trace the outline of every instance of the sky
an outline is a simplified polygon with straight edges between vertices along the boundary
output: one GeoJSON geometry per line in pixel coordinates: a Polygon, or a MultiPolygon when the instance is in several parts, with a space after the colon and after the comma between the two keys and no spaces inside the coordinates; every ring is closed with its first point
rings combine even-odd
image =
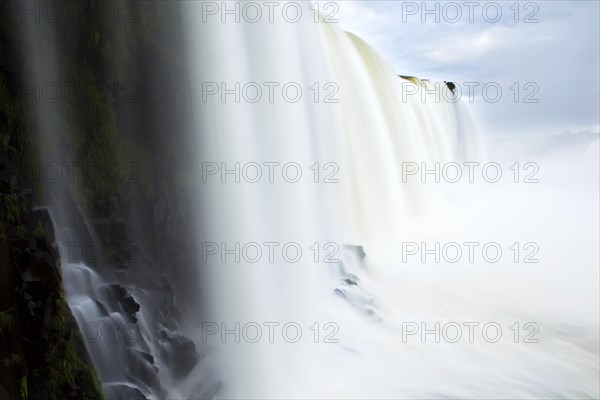
{"type": "MultiPolygon", "coordinates": [[[[468,104],[481,128],[494,135],[534,135],[570,132],[599,132],[599,72],[599,36],[600,2],[596,0],[581,1],[502,1],[492,2],[466,1],[446,2],[398,1],[337,1],[337,8],[322,9],[325,15],[333,13],[342,29],[355,33],[373,46],[398,73],[439,81],[451,81],[459,84],[463,98],[468,104]]],[[[320,1],[323,6],[331,1],[320,1]]]]}

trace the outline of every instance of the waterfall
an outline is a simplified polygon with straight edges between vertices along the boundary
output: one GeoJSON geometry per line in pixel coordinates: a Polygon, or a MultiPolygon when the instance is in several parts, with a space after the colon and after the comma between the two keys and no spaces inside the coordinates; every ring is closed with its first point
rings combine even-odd
{"type": "MultiPolygon", "coordinates": [[[[346,327],[361,326],[359,318],[377,319],[368,278],[361,264],[360,247],[343,245],[362,245],[369,255],[372,250],[389,246],[415,222],[415,218],[439,203],[435,188],[402,182],[402,162],[445,162],[478,156],[477,140],[465,110],[455,102],[445,84],[401,79],[367,43],[332,24],[303,19],[294,25],[283,21],[249,23],[223,22],[218,18],[203,22],[203,3],[186,3],[188,47],[196,117],[199,190],[197,196],[204,208],[196,222],[204,242],[198,246],[207,324],[233,329],[236,323],[261,325],[267,321],[294,322],[303,328],[304,339],[292,345],[285,343],[215,343],[226,389],[225,396],[257,398],[347,393],[327,392],[320,364],[329,350],[307,342],[311,324],[345,320],[346,327]],[[264,256],[255,262],[225,254],[236,246],[260,247],[264,256]],[[293,242],[304,252],[299,262],[286,262],[279,253],[282,247],[293,242]],[[294,184],[281,178],[281,167],[296,162],[304,176],[294,184]],[[287,101],[280,92],[287,83],[301,88],[303,95],[297,102],[287,101]],[[256,93],[236,96],[235,89],[259,86],[264,95],[256,102],[246,101],[256,93]],[[279,242],[274,263],[266,259],[264,243],[279,242]],[[341,263],[324,263],[327,243],[331,245],[341,263]],[[263,177],[257,182],[249,182],[244,173],[245,166],[253,173],[259,167],[263,177]],[[266,163],[279,163],[272,182],[268,182],[266,163]],[[267,100],[267,82],[277,82],[274,101],[267,100]],[[332,170],[322,171],[318,184],[314,179],[314,165],[330,166],[332,170]],[[358,315],[340,305],[339,297],[346,298],[358,311],[358,315]],[[362,279],[360,284],[339,289],[339,282],[362,279]],[[323,182],[323,174],[335,172],[332,182],[323,182]],[[313,258],[315,243],[321,249],[317,263],[313,258]],[[316,97],[314,86],[320,87],[320,97],[316,97]],[[217,246],[217,255],[206,255],[217,246]]],[[[338,383],[344,386],[343,375],[330,370],[326,375],[338,383]]],[[[332,357],[343,363],[343,354],[333,352],[332,357]]],[[[301,10],[310,15],[308,3],[301,10]]]]}
{"type": "MultiPolygon", "coordinates": [[[[375,51],[355,34],[344,32],[336,25],[305,18],[292,24],[281,20],[252,22],[219,16],[208,18],[202,2],[186,4],[186,24],[197,141],[198,200],[204,207],[195,222],[202,238],[198,252],[205,321],[195,338],[206,344],[224,383],[223,398],[421,397],[450,396],[454,397],[505,396],[514,380],[524,383],[513,390],[521,396],[538,396],[537,388],[546,385],[548,394],[577,395],[573,388],[558,382],[570,364],[558,362],[534,375],[546,362],[546,354],[568,345],[558,332],[574,331],[552,320],[548,297],[531,300],[524,284],[515,282],[515,276],[538,276],[543,270],[535,268],[516,273],[515,267],[503,262],[496,274],[474,266],[442,266],[432,262],[410,268],[400,262],[402,241],[473,239],[473,231],[486,237],[495,232],[505,241],[513,237],[501,216],[522,213],[518,206],[503,207],[503,197],[489,197],[479,185],[447,186],[402,180],[403,163],[427,164],[486,160],[486,156],[464,103],[455,101],[445,83],[401,78],[375,51]],[[498,321],[507,332],[513,322],[537,320],[547,323],[543,347],[521,347],[513,343],[403,343],[405,321],[452,324],[456,321],[498,321]],[[277,177],[269,183],[264,162],[297,163],[308,178],[292,183],[277,177]],[[294,263],[280,257],[274,262],[265,260],[266,242],[298,243],[305,257],[294,263]],[[293,344],[283,339],[277,330],[274,343],[266,342],[267,322],[296,323],[303,331],[302,339],[293,344]],[[314,182],[311,165],[334,165],[336,183],[314,182]],[[290,102],[279,91],[290,81],[305,94],[296,102],[290,102]],[[338,243],[335,263],[324,262],[323,244],[338,243]],[[336,343],[322,343],[327,322],[334,325],[336,343]],[[256,343],[237,336],[258,330],[262,328],[263,338],[256,343]],[[275,102],[267,101],[268,83],[277,82],[275,102]],[[479,218],[468,211],[479,211],[491,225],[482,230],[479,218]],[[312,244],[321,247],[320,259],[312,260],[312,244]],[[532,312],[519,311],[519,303],[530,304],[532,312]],[[262,179],[255,181],[257,166],[262,166],[262,179]],[[314,329],[320,330],[319,344],[313,342],[314,329]],[[493,358],[495,364],[488,369],[479,367],[493,358]],[[320,96],[315,102],[315,85],[321,89],[320,96]],[[333,103],[324,101],[325,94],[332,94],[333,103]],[[497,217],[482,210],[500,210],[497,217]],[[244,257],[244,249],[252,249],[250,257],[244,257]]],[[[588,343],[596,327],[583,324],[574,350],[580,378],[574,378],[584,394],[594,393],[593,347],[588,343]]],[[[545,194],[536,194],[527,205],[543,200],[545,194]]],[[[310,4],[302,5],[303,15],[311,15],[310,4]]],[[[590,262],[577,267],[589,272],[590,262]]],[[[556,259],[565,257],[554,246],[556,259]]]]}
{"type": "MultiPolygon", "coordinates": [[[[94,210],[85,203],[86,183],[80,178],[44,183],[42,206],[49,208],[60,250],[64,290],[107,398],[409,398],[594,397],[597,393],[597,306],[587,301],[598,293],[587,277],[597,273],[597,176],[581,174],[580,186],[571,177],[580,172],[579,165],[544,160],[560,174],[548,188],[528,187],[527,196],[506,184],[443,185],[404,179],[407,165],[430,168],[435,165],[485,161],[497,143],[487,148],[463,100],[458,101],[445,83],[401,76],[362,38],[317,15],[309,2],[289,3],[300,8],[301,18],[294,22],[265,16],[257,22],[224,19],[212,12],[224,2],[181,2],[185,68],[175,69],[185,83],[184,106],[157,91],[190,131],[172,132],[168,121],[152,136],[144,129],[150,111],[160,115],[165,108],[118,111],[125,152],[141,137],[138,152],[152,146],[181,159],[152,159],[149,164],[169,172],[157,184],[163,197],[123,216],[142,198],[135,188],[120,194],[125,206],[94,210]],[[405,263],[402,243],[537,240],[546,246],[543,262],[524,267],[503,260],[498,264],[405,263]],[[481,321],[501,325],[506,337],[500,342],[407,341],[406,328],[481,321]],[[101,242],[112,235],[120,250],[141,258],[134,266],[108,257],[85,257],[85,245],[102,248],[101,242]],[[174,187],[184,190],[188,206],[163,233],[156,220],[169,216],[174,187]],[[512,341],[512,329],[533,321],[541,326],[538,343],[529,345],[512,341]],[[553,300],[567,286],[581,289],[561,305],[553,300]],[[188,257],[193,269],[177,268],[171,256],[188,257]],[[176,145],[161,147],[160,135],[173,137],[176,145]],[[585,215],[564,206],[558,214],[554,205],[576,204],[585,215]],[[513,232],[515,219],[533,221],[513,232]],[[126,242],[132,240],[140,246],[126,250],[126,242]]],[[[78,137],[65,102],[31,101],[42,165],[59,165],[60,169],[87,150],[70,142],[78,137]]],[[[25,74],[29,82],[68,82],[57,23],[24,23],[25,46],[29,55],[25,74]]],[[[598,151],[587,148],[587,167],[597,161],[598,151]]],[[[519,145],[506,146],[510,156],[519,145]]]]}
{"type": "MultiPolygon", "coordinates": [[[[51,18],[25,18],[21,28],[25,69],[23,77],[28,109],[32,112],[33,130],[40,157],[39,176],[43,195],[38,206],[47,208],[53,221],[55,237],[60,256],[63,287],[69,307],[76,321],[107,399],[163,398],[172,386],[195,365],[199,357],[192,342],[181,334],[181,321],[172,285],[176,272],[157,264],[156,253],[148,250],[150,241],[140,227],[142,221],[129,221],[114,211],[109,215],[99,215],[86,201],[86,185],[98,177],[91,168],[102,168],[102,164],[84,164],[81,152],[85,149],[73,150],[77,141],[84,142],[80,115],[73,111],[77,102],[89,102],[88,107],[99,107],[101,101],[118,103],[118,98],[106,94],[106,82],[98,80],[90,82],[73,72],[66,56],[72,49],[59,37],[60,29],[77,28],[77,24],[65,17],[59,25],[51,18]],[[107,248],[101,240],[114,235],[116,248],[107,248]],[[94,91],[95,99],[85,98],[85,90],[94,91]]],[[[105,139],[109,143],[111,134],[117,136],[116,127],[109,124],[111,109],[93,124],[103,123],[105,139]]],[[[77,4],[60,4],[55,6],[63,13],[80,11],[77,4]]],[[[29,10],[46,10],[42,4],[31,1],[22,4],[29,10]]],[[[131,130],[143,123],[129,120],[127,126],[131,130]]],[[[126,175],[112,178],[127,180],[132,171],[118,171],[126,175]]],[[[136,133],[128,131],[119,139],[125,141],[136,133]]],[[[136,200],[136,193],[133,188],[125,194],[136,200]]],[[[109,154],[115,163],[120,162],[119,154],[109,154]]],[[[115,2],[116,7],[123,7],[122,3],[115,2]]],[[[120,106],[112,104],[106,108],[120,106]]]]}

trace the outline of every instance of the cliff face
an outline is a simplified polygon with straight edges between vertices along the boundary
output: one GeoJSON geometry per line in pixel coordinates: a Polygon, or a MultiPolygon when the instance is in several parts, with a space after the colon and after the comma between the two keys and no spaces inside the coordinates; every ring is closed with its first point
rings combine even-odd
{"type": "MultiPolygon", "coordinates": [[[[151,330],[163,354],[149,354],[125,348],[127,362],[131,362],[132,379],[157,393],[162,393],[157,357],[167,364],[175,381],[187,375],[200,359],[192,342],[179,333],[182,314],[180,304],[196,304],[185,300],[196,296],[193,257],[193,233],[180,230],[193,204],[177,172],[189,159],[185,124],[185,90],[177,5],[158,2],[87,2],[57,1],[62,17],[56,24],[58,68],[64,82],[75,89],[67,99],[61,99],[66,124],[53,149],[40,145],[39,125],[46,123],[36,119],[31,100],[32,78],[27,75],[26,63],[41,62],[22,42],[23,21],[17,10],[0,6],[0,377],[0,399],[7,395],[15,399],[94,399],[102,395],[86,346],[67,304],[62,282],[59,249],[55,233],[68,227],[81,243],[93,242],[100,257],[82,261],[82,253],[74,256],[105,278],[102,289],[111,304],[135,326],[141,313],[152,314],[151,330]],[[56,163],[73,165],[74,176],[58,188],[44,176],[41,155],[56,163]],[[59,218],[53,221],[47,210],[39,206],[52,206],[59,218]]],[[[113,387],[107,392],[114,396],[143,398],[142,394],[127,387],[113,387]]],[[[33,37],[34,49],[44,42],[33,37]]]]}
{"type": "Polygon", "coordinates": [[[40,191],[34,175],[37,160],[26,110],[18,90],[20,64],[19,43],[15,33],[15,22],[3,7],[1,15],[0,56],[0,398],[21,399],[101,399],[102,394],[75,321],[66,303],[61,281],[60,264],[52,223],[46,210],[34,208],[34,197],[40,191]]]}
{"type": "Polygon", "coordinates": [[[102,394],[77,325],[67,305],[61,283],[60,262],[54,237],[54,228],[46,210],[33,208],[31,188],[22,182],[16,160],[4,151],[0,156],[0,308],[0,381],[1,389],[13,399],[101,399],[102,394]]]}
{"type": "MultiPolygon", "coordinates": [[[[23,399],[102,399],[102,393],[77,326],[66,302],[61,280],[60,260],[54,236],[54,228],[47,210],[34,208],[34,198],[39,192],[39,182],[34,176],[37,160],[26,110],[22,105],[22,99],[18,91],[20,77],[17,72],[20,61],[17,52],[17,42],[4,31],[0,41],[3,54],[13,56],[0,59],[0,315],[0,398],[23,399]]],[[[10,22],[2,22],[3,28],[11,27],[10,22]]]]}

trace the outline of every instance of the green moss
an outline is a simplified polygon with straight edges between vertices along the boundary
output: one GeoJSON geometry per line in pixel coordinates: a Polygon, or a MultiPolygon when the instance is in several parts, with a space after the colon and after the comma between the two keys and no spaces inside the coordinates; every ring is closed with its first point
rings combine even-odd
{"type": "Polygon", "coordinates": [[[50,345],[47,355],[47,370],[48,374],[45,382],[47,391],[51,400],[63,400],[63,395],[61,394],[70,392],[73,388],[78,387],[79,389],[78,393],[82,399],[103,399],[102,390],[95,373],[91,367],[80,360],[71,342],[61,339],[50,345]]]}
{"type": "Polygon", "coordinates": [[[16,227],[15,234],[15,236],[18,238],[23,238],[27,236],[28,232],[26,225],[20,224],[16,227]]]}
{"type": "Polygon", "coordinates": [[[0,72],[0,122],[4,122],[11,135],[10,143],[0,140],[3,149],[13,157],[13,161],[21,170],[25,179],[33,183],[34,195],[39,197],[40,193],[38,168],[39,166],[39,157],[31,135],[32,130],[31,125],[32,116],[31,111],[23,107],[18,94],[10,91],[7,79],[1,69],[0,72]]]}
{"type": "Polygon", "coordinates": [[[33,232],[34,236],[35,236],[39,237],[44,236],[45,233],[43,225],[41,219],[38,219],[37,225],[36,226],[33,232]]]}
{"type": "Polygon", "coordinates": [[[22,365],[23,361],[21,355],[15,353],[11,353],[9,356],[4,359],[4,363],[5,367],[9,368],[13,366],[17,366],[22,365]]]}
{"type": "Polygon", "coordinates": [[[102,391],[94,371],[90,365],[80,359],[73,343],[81,342],[77,347],[84,347],[79,331],[65,336],[71,329],[70,324],[71,318],[69,309],[65,299],[64,291],[60,289],[54,295],[53,300],[54,308],[52,316],[52,327],[46,335],[49,345],[45,354],[45,366],[42,378],[47,392],[51,400],[62,400],[70,393],[76,392],[81,399],[102,399],[102,391]]]}
{"type": "Polygon", "coordinates": [[[56,323],[56,327],[60,329],[60,328],[64,327],[68,324],[69,318],[69,309],[64,297],[64,293],[62,289],[60,289],[58,294],[55,299],[55,307],[56,309],[54,321],[56,323]]]}
{"type": "Polygon", "coordinates": [[[82,380],[85,385],[89,387],[93,388],[96,393],[101,394],[103,393],[101,386],[95,372],[91,367],[86,365],[84,368],[82,375],[82,380]]]}
{"type": "Polygon", "coordinates": [[[17,224],[20,215],[18,206],[12,195],[6,193],[3,197],[5,207],[7,212],[6,219],[9,224],[17,224]]]}
{"type": "Polygon", "coordinates": [[[0,74],[0,109],[5,118],[7,127],[9,131],[12,130],[13,127],[17,118],[17,108],[11,95],[8,89],[6,79],[3,74],[0,74]]]}
{"type": "Polygon", "coordinates": [[[0,334],[11,331],[13,329],[15,321],[14,310],[13,308],[0,312],[0,334]]]}
{"type": "Polygon", "coordinates": [[[28,399],[28,388],[27,377],[24,375],[23,375],[20,380],[20,390],[21,398],[24,400],[28,399]]]}
{"type": "Polygon", "coordinates": [[[400,77],[413,83],[421,86],[423,85],[423,83],[419,78],[412,76],[399,75],[400,77]]]}
{"type": "Polygon", "coordinates": [[[61,339],[50,344],[47,354],[47,360],[48,374],[46,382],[46,387],[51,399],[59,399],[62,389],[65,385],[72,386],[75,384],[75,372],[78,362],[78,358],[69,342],[63,339],[61,339]]]}

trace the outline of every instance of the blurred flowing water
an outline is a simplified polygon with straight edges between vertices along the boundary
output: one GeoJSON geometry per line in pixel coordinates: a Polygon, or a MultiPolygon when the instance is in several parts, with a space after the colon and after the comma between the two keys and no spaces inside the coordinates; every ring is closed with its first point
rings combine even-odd
{"type": "MultiPolygon", "coordinates": [[[[551,143],[536,153],[520,138],[510,141],[486,141],[477,132],[463,103],[449,101],[445,84],[400,78],[370,46],[336,25],[304,19],[294,24],[283,21],[250,23],[210,19],[203,23],[203,2],[183,3],[191,96],[189,100],[195,134],[196,159],[180,172],[195,177],[197,208],[189,219],[202,239],[197,248],[201,304],[192,304],[181,320],[204,322],[192,328],[181,328],[206,355],[185,379],[176,379],[177,359],[165,357],[165,325],[151,293],[140,289],[140,282],[97,269],[62,248],[63,279],[70,306],[83,333],[93,322],[107,330],[120,327],[127,332],[131,317],[116,298],[123,284],[142,309],[136,315],[141,342],[117,342],[108,334],[87,345],[108,398],[123,396],[124,386],[152,398],[363,398],[593,398],[599,395],[598,380],[598,228],[598,143],[551,143]],[[501,183],[424,184],[415,179],[403,183],[403,163],[525,161],[539,159],[541,184],[523,187],[501,183]],[[514,264],[507,255],[500,263],[457,264],[402,262],[402,242],[494,241],[505,243],[537,241],[541,249],[539,264],[514,264]],[[407,334],[407,325],[432,329],[436,323],[462,325],[466,322],[501,325],[504,337],[494,344],[483,340],[479,330],[472,343],[465,337],[455,343],[407,334]],[[230,88],[252,82],[264,87],[263,99],[255,103],[234,100],[234,95],[206,97],[207,82],[230,88]],[[256,163],[262,167],[262,179],[255,183],[205,174],[208,163],[219,168],[256,163]],[[266,100],[265,82],[278,83],[277,94],[290,81],[303,89],[300,101],[266,100]],[[258,263],[220,254],[239,245],[256,243],[264,251],[258,263]],[[518,321],[521,335],[529,333],[521,327],[530,321],[538,325],[537,343],[515,342],[511,328],[518,321]],[[263,335],[259,341],[237,340],[235,325],[259,324],[263,335]],[[281,167],[289,162],[299,165],[303,178],[293,184],[281,178],[281,167]],[[287,243],[297,243],[303,252],[299,262],[284,261],[280,249],[287,243]],[[300,327],[303,333],[295,344],[282,339],[281,327],[288,322],[300,327]],[[268,260],[264,243],[277,243],[274,263],[268,260]],[[230,329],[229,335],[207,335],[207,326],[230,329]],[[207,257],[205,243],[221,245],[221,253],[207,257]],[[266,339],[267,323],[277,327],[274,342],[266,339]],[[266,163],[277,163],[273,182],[269,182],[266,163]],[[327,244],[334,245],[333,263],[326,262],[327,244]],[[335,102],[323,101],[333,88],[335,102]],[[322,90],[315,102],[313,84],[322,90]],[[315,183],[315,162],[320,175],[315,183]],[[315,261],[313,245],[320,249],[315,261]],[[333,171],[329,184],[324,177],[333,171]]],[[[93,239],[68,187],[53,185],[45,189],[59,244],[93,239]]],[[[47,161],[66,160],[56,136],[65,127],[60,107],[43,102],[32,105],[43,141],[39,152],[47,161]]],[[[28,71],[33,81],[59,81],[52,28],[34,23],[27,33],[45,48],[44,63],[32,62],[28,71]]],[[[309,3],[302,4],[303,12],[310,16],[309,3]]]]}
{"type": "MultiPolygon", "coordinates": [[[[75,3],[59,3],[50,5],[63,13],[60,20],[44,16],[35,18],[35,13],[47,9],[45,4],[33,0],[15,6],[15,10],[28,10],[33,17],[22,17],[20,36],[24,61],[23,82],[40,158],[39,176],[43,195],[39,205],[48,209],[53,221],[56,244],[60,254],[63,286],[69,306],[79,328],[107,399],[164,398],[190,364],[196,362],[198,357],[192,342],[181,335],[179,325],[183,323],[171,285],[175,275],[171,264],[159,265],[159,260],[151,259],[156,253],[147,252],[149,238],[139,227],[116,213],[104,218],[94,215],[83,204],[85,186],[93,172],[76,162],[79,155],[71,152],[72,139],[84,134],[72,121],[73,103],[78,101],[84,83],[68,73],[64,59],[67,45],[60,40],[60,30],[81,22],[69,20],[70,12],[83,5],[75,3]],[[98,234],[104,231],[123,239],[123,243],[116,243],[112,262],[98,234]]],[[[101,94],[107,82],[93,81],[101,94]]],[[[136,127],[136,121],[130,122],[128,128],[136,127]]],[[[119,154],[111,154],[117,163],[119,154]]],[[[123,140],[133,133],[125,132],[123,140]]],[[[124,3],[114,2],[116,8],[124,3]]],[[[114,97],[105,101],[116,102],[114,97]]],[[[107,137],[116,132],[104,133],[107,137]]],[[[109,24],[115,21],[102,21],[109,24]]]]}
{"type": "MultiPolygon", "coordinates": [[[[201,162],[233,163],[296,162],[305,167],[332,162],[339,167],[337,184],[316,184],[309,179],[292,184],[283,181],[235,182],[219,171],[204,182],[198,194],[205,206],[196,222],[205,241],[225,245],[272,242],[309,244],[330,242],[363,246],[340,247],[335,265],[304,257],[299,263],[235,260],[221,252],[201,262],[207,328],[210,324],[213,354],[225,382],[223,398],[333,397],[338,398],[540,398],[593,398],[598,396],[598,254],[598,206],[597,142],[589,144],[587,164],[577,162],[586,148],[579,146],[568,160],[555,157],[573,146],[567,142],[554,153],[529,153],[542,164],[541,184],[520,186],[482,182],[450,184],[420,183],[417,179],[402,183],[403,162],[432,163],[502,161],[505,172],[514,161],[528,162],[521,150],[531,147],[523,139],[506,146],[487,142],[476,131],[463,102],[448,101],[445,84],[401,79],[364,41],[332,24],[303,19],[293,24],[282,21],[222,22],[219,17],[200,22],[204,16],[201,2],[186,4],[188,42],[198,137],[198,176],[207,171],[201,162]],[[499,263],[470,263],[402,262],[401,242],[494,242],[507,246],[534,240],[543,251],[538,264],[514,264],[506,254],[499,263]],[[310,95],[295,103],[283,101],[236,102],[231,94],[221,98],[222,88],[232,89],[236,83],[294,82],[307,91],[314,84],[336,83],[336,103],[315,102],[310,95]],[[305,336],[296,344],[280,340],[250,343],[222,330],[270,321],[299,323],[305,336]],[[421,328],[432,330],[436,324],[461,327],[463,338],[455,343],[429,334],[421,341],[421,328]],[[339,343],[313,343],[313,322],[334,322],[339,343]],[[489,322],[502,328],[502,339],[494,344],[482,338],[480,328],[489,322]],[[523,338],[537,325],[536,343],[523,343],[523,338]],[[480,326],[471,344],[465,323],[480,326]],[[419,327],[419,334],[402,339],[411,323],[419,327]],[[218,94],[207,96],[207,81],[220,87],[218,94]],[[212,335],[216,323],[221,332],[212,335]]],[[[312,15],[306,4],[302,12],[312,15]]]]}

